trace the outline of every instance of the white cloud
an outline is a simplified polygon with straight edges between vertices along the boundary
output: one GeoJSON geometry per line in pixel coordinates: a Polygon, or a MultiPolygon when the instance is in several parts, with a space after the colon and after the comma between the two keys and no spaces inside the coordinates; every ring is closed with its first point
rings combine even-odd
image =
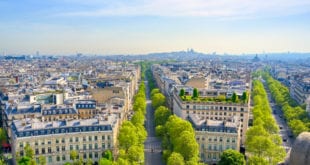
{"type": "Polygon", "coordinates": [[[94,8],[90,8],[89,10],[78,11],[63,13],[60,15],[73,16],[167,16],[169,17],[184,16],[217,17],[224,18],[265,17],[287,15],[304,13],[310,11],[310,1],[308,0],[234,0],[139,0],[127,2],[125,1],[118,1],[114,0],[99,4],[97,0],[94,4],[94,8]]]}

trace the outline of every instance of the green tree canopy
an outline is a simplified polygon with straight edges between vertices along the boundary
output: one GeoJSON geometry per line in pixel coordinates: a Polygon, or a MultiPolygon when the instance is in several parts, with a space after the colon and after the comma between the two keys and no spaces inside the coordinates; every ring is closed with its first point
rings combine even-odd
{"type": "Polygon", "coordinates": [[[160,93],[156,93],[152,98],[152,106],[155,110],[156,109],[160,106],[166,105],[165,104],[165,99],[166,99],[164,95],[160,93]]]}
{"type": "Polygon", "coordinates": [[[167,163],[167,165],[185,165],[184,159],[183,157],[180,153],[174,152],[169,156],[167,163]]]}
{"type": "Polygon", "coordinates": [[[155,125],[164,125],[168,119],[171,115],[171,111],[166,107],[165,106],[162,106],[158,107],[155,111],[155,125]]]}
{"type": "Polygon", "coordinates": [[[179,96],[181,97],[185,96],[185,90],[182,88],[180,91],[179,96]]]}
{"type": "Polygon", "coordinates": [[[237,101],[238,103],[238,97],[236,93],[234,92],[232,96],[232,102],[236,103],[237,101]]]}
{"type": "Polygon", "coordinates": [[[228,149],[229,150],[225,150],[222,154],[219,162],[219,165],[245,165],[246,162],[245,161],[244,155],[243,155],[237,151],[236,150],[228,149]]]}
{"type": "Polygon", "coordinates": [[[160,90],[158,88],[154,88],[151,92],[151,96],[152,98],[155,94],[160,93],[160,90]]]}
{"type": "Polygon", "coordinates": [[[198,99],[199,95],[198,89],[196,88],[194,88],[192,98],[194,99],[198,99]]]}

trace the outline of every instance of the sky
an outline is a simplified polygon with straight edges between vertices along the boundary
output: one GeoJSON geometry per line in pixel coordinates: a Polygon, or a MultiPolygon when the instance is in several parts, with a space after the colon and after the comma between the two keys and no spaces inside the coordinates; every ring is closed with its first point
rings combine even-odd
{"type": "Polygon", "coordinates": [[[222,53],[234,54],[272,52],[310,52],[310,0],[25,0],[21,1],[15,0],[0,0],[0,54],[35,54],[38,50],[40,54],[61,55],[80,53],[108,55],[119,54],[144,54],[154,52],[165,52],[185,50],[192,48],[196,51],[206,53],[222,53]]]}

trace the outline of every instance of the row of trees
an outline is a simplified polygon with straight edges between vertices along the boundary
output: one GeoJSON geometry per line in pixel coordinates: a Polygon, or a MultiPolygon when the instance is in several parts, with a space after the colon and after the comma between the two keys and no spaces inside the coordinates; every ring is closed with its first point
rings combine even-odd
{"type": "Polygon", "coordinates": [[[272,116],[272,109],[270,108],[267,95],[263,85],[260,81],[254,79],[253,84],[253,95],[254,107],[252,111],[254,120],[253,122],[253,126],[247,130],[246,135],[246,143],[245,141],[246,148],[249,158],[249,164],[277,164],[282,161],[285,157],[285,149],[281,146],[282,142],[282,138],[278,135],[279,129],[276,122],[272,116]]]}
{"type": "Polygon", "coordinates": [[[137,94],[136,95],[135,94],[133,107],[134,113],[131,120],[123,122],[123,123],[120,129],[118,138],[119,146],[119,155],[118,160],[114,163],[122,165],[133,164],[143,164],[144,162],[144,141],[146,140],[147,134],[146,129],[145,131],[144,125],[146,110],[146,104],[145,87],[144,83],[140,83],[139,90],[137,94]]]}
{"type": "MultiPolygon", "coordinates": [[[[190,99],[201,101],[220,101],[218,102],[225,101],[230,101],[236,103],[242,102],[243,103],[247,103],[248,101],[248,93],[247,91],[243,92],[243,93],[240,99],[239,100],[239,96],[234,92],[231,98],[226,98],[226,96],[224,95],[219,95],[218,97],[214,98],[210,97],[212,98],[204,97],[206,98],[199,98],[199,92],[197,88],[194,88],[193,91],[192,97],[190,99]]],[[[185,94],[185,90],[182,88],[179,93],[180,98],[184,100],[188,100],[188,99],[185,94]]]]}
{"type": "Polygon", "coordinates": [[[189,122],[178,117],[172,114],[170,110],[165,106],[165,97],[160,93],[159,89],[154,88],[151,93],[152,102],[158,102],[152,105],[155,110],[155,115],[156,135],[160,137],[162,141],[162,146],[164,150],[163,152],[163,156],[168,165],[181,164],[179,165],[186,164],[198,164],[199,159],[198,154],[199,156],[199,150],[198,145],[195,139],[195,134],[194,130],[189,122]]]}
{"type": "MultiPolygon", "coordinates": [[[[35,164],[42,165],[46,165],[46,157],[44,156],[39,156],[39,161],[37,162],[34,158],[34,152],[30,145],[28,143],[24,148],[23,153],[24,151],[24,156],[20,157],[17,153],[17,161],[18,165],[37,165],[35,164]]],[[[74,150],[71,150],[70,153],[70,160],[72,160],[72,162],[67,162],[63,165],[93,165],[94,163],[92,159],[87,159],[85,162],[84,160],[80,155],[79,157],[78,151],[74,150]]],[[[109,150],[107,150],[102,153],[102,157],[99,161],[99,165],[112,165],[113,158],[112,156],[112,152],[109,150]]],[[[1,161],[0,160],[0,165],[1,165],[1,161]]]]}
{"type": "Polygon", "coordinates": [[[293,100],[290,96],[289,89],[283,85],[278,81],[271,77],[267,72],[263,72],[262,74],[267,83],[273,98],[274,98],[276,103],[282,110],[285,118],[288,125],[292,131],[292,132],[295,137],[299,135],[301,132],[308,131],[310,130],[310,120],[308,115],[306,111],[293,100]]]}

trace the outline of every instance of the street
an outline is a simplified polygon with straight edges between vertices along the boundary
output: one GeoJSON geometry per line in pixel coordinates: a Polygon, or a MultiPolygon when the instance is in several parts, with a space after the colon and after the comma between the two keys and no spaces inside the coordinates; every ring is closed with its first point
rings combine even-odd
{"type": "Polygon", "coordinates": [[[272,109],[272,114],[276,121],[278,126],[279,126],[280,131],[279,132],[280,137],[281,135],[282,140],[282,144],[286,151],[286,153],[290,153],[288,152],[290,151],[294,141],[294,137],[293,137],[291,132],[287,124],[284,119],[284,116],[279,106],[277,106],[272,98],[271,94],[268,88],[267,89],[267,84],[264,83],[264,87],[266,91],[271,109],[272,109]]]}
{"type": "Polygon", "coordinates": [[[146,106],[147,111],[145,125],[148,135],[147,139],[145,142],[145,165],[164,165],[164,163],[162,159],[162,154],[161,141],[155,135],[154,113],[154,111],[151,104],[150,95],[150,89],[149,89],[147,81],[145,81],[146,92],[147,104],[147,108],[146,106]]]}

